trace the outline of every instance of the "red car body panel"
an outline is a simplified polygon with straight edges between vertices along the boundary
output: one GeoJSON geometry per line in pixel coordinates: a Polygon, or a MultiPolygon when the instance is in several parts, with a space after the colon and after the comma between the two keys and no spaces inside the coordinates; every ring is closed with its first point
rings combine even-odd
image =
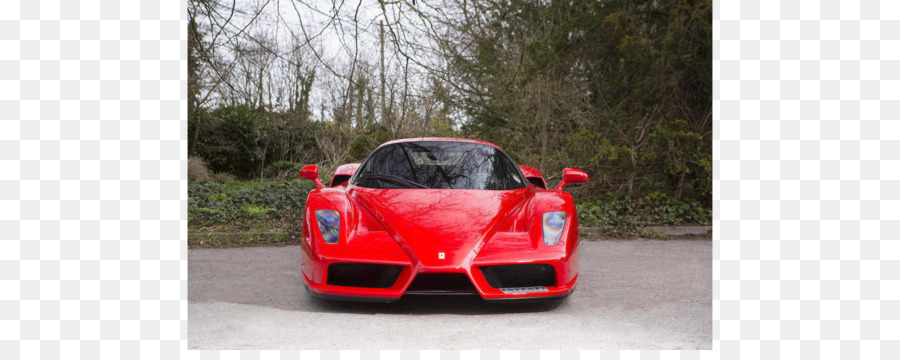
{"type": "Polygon", "coordinates": [[[358,163],[347,164],[341,165],[336,169],[329,183],[329,187],[334,187],[344,183],[353,175],[358,168],[360,164],[358,163]]]}
{"type": "Polygon", "coordinates": [[[544,179],[542,175],[538,169],[534,167],[525,165],[519,165],[520,170],[521,170],[526,178],[529,182],[536,183],[539,187],[543,189],[547,189],[546,181],[544,179]]]}
{"type": "MultiPolygon", "coordinates": [[[[545,190],[531,184],[524,188],[508,190],[412,189],[379,189],[356,186],[347,181],[335,187],[317,189],[309,192],[302,227],[302,269],[304,285],[314,294],[385,301],[400,299],[417,275],[425,273],[465,274],[481,297],[487,300],[549,298],[565,296],[572,292],[578,275],[578,220],[572,195],[560,190],[545,190]],[[491,285],[481,267],[514,264],[547,264],[555,271],[555,284],[538,292],[508,293],[491,285]],[[392,285],[380,288],[328,285],[329,265],[336,263],[357,263],[403,266],[392,285]],[[562,210],[567,216],[558,245],[546,245],[543,240],[542,213],[562,210]],[[340,216],[338,243],[325,244],[316,219],[316,210],[336,210],[340,216]]],[[[474,140],[432,138],[418,138],[398,141],[464,141],[495,145],[474,140]]],[[[338,169],[352,174],[356,166],[338,169]]]]}

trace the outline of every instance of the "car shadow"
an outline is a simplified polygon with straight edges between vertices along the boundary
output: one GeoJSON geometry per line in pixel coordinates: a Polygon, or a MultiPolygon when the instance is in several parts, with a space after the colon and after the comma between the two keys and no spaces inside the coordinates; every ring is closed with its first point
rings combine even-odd
{"type": "Polygon", "coordinates": [[[475,295],[468,296],[450,295],[407,295],[393,303],[374,303],[328,300],[314,297],[307,294],[301,301],[308,303],[307,311],[337,313],[373,314],[373,313],[419,315],[434,314],[473,315],[522,313],[528,313],[552,311],[564,305],[567,300],[553,300],[533,302],[488,302],[475,295]]]}
{"type": "Polygon", "coordinates": [[[311,296],[302,285],[299,278],[282,273],[282,277],[276,276],[265,280],[249,282],[222,279],[218,281],[197,281],[189,282],[189,302],[219,302],[267,307],[286,311],[328,313],[371,314],[411,314],[415,315],[434,314],[447,314],[470,315],[548,312],[564,306],[570,301],[566,299],[529,302],[496,302],[486,301],[477,295],[406,295],[396,302],[384,303],[359,302],[324,299],[311,296]]]}

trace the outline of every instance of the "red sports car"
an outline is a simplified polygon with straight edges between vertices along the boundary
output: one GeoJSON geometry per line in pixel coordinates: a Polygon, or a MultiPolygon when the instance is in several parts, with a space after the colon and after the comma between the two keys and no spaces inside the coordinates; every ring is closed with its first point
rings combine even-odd
{"type": "Polygon", "coordinates": [[[302,272],[304,284],[312,295],[329,299],[388,302],[396,301],[405,294],[476,294],[487,300],[560,299],[572,293],[578,274],[578,220],[572,196],[563,190],[567,184],[588,182],[588,174],[570,167],[564,170],[561,183],[553,189],[548,189],[539,171],[531,166],[517,166],[499,146],[483,141],[446,138],[417,138],[392,141],[381,145],[361,164],[348,164],[338,167],[327,188],[318,178],[318,165],[308,165],[300,171],[301,177],[315,182],[317,188],[308,194],[302,227],[302,272]]]}

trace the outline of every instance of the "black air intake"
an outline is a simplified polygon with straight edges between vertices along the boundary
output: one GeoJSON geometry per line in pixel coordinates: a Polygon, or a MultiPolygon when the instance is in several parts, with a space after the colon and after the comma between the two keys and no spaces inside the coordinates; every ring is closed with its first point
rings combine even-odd
{"type": "Polygon", "coordinates": [[[543,179],[538,177],[527,177],[528,181],[532,184],[542,189],[546,189],[546,185],[543,179]]]}
{"type": "Polygon", "coordinates": [[[556,286],[556,275],[555,270],[551,265],[545,264],[516,264],[514,265],[507,265],[485,266],[479,267],[489,284],[495,288],[511,288],[547,286],[556,286]]]}
{"type": "Polygon", "coordinates": [[[404,266],[394,265],[371,264],[361,263],[333,263],[328,266],[327,283],[329,285],[374,288],[389,288],[395,283],[404,266]]]}
{"type": "Polygon", "coordinates": [[[335,175],[332,179],[331,184],[330,182],[330,187],[334,187],[339,185],[349,180],[352,177],[349,175],[335,175]]]}
{"type": "Polygon", "coordinates": [[[467,275],[459,273],[420,273],[414,280],[407,290],[405,294],[420,295],[458,295],[477,294],[477,291],[471,282],[467,275]]]}

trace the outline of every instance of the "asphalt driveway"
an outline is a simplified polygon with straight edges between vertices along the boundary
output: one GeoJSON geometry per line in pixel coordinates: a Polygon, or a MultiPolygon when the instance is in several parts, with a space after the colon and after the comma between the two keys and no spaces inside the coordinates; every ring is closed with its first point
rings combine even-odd
{"type": "Polygon", "coordinates": [[[624,240],[620,241],[582,241],[579,279],[576,291],[565,302],[553,304],[489,304],[476,297],[406,297],[393,304],[333,303],[313,298],[306,294],[301,282],[299,246],[189,250],[188,327],[190,349],[611,349],[710,349],[712,340],[712,243],[708,240],[624,240]]]}

